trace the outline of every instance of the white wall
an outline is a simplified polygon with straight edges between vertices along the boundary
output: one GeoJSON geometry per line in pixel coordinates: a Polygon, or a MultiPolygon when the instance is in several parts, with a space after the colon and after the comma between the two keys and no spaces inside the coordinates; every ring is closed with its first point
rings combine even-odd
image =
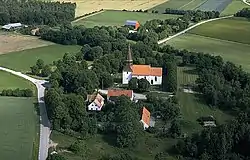
{"type": "Polygon", "coordinates": [[[94,111],[101,111],[101,107],[100,109],[93,101],[90,105],[89,103],[88,109],[89,111],[93,110],[94,111]]]}
{"type": "Polygon", "coordinates": [[[138,79],[146,78],[148,82],[152,85],[160,85],[162,84],[162,77],[160,76],[132,76],[138,79]],[[155,82],[155,77],[157,77],[156,80],[155,82]],[[151,82],[152,79],[153,84],[151,82]]]}
{"type": "Polygon", "coordinates": [[[123,71],[122,76],[122,84],[128,84],[128,83],[130,79],[129,76],[133,73],[131,72],[127,72],[123,71]]]}
{"type": "Polygon", "coordinates": [[[145,130],[150,127],[142,120],[139,121],[143,124],[144,131],[145,130]]]}

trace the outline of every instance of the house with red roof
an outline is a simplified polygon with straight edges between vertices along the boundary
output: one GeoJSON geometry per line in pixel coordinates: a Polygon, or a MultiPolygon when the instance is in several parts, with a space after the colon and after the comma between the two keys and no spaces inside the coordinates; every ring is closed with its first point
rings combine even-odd
{"type": "Polygon", "coordinates": [[[105,100],[98,92],[97,94],[89,95],[87,97],[87,101],[91,103],[88,105],[88,110],[91,111],[101,111],[102,108],[104,104],[104,100],[105,100]]]}
{"type": "Polygon", "coordinates": [[[107,95],[107,99],[108,101],[112,101],[116,99],[118,97],[123,95],[129,97],[131,101],[135,99],[134,98],[133,90],[128,90],[114,89],[109,89],[107,95]]]}
{"type": "Polygon", "coordinates": [[[143,107],[142,112],[142,117],[140,121],[143,125],[144,130],[146,130],[150,125],[150,112],[145,108],[147,107],[143,107]]]}
{"type": "Polygon", "coordinates": [[[133,65],[133,63],[131,51],[130,46],[129,47],[128,55],[127,57],[126,64],[123,70],[122,79],[122,84],[128,84],[131,78],[136,77],[134,78],[140,79],[144,78],[152,85],[161,85],[162,83],[162,68],[158,67],[152,67],[149,65],[133,65]]]}

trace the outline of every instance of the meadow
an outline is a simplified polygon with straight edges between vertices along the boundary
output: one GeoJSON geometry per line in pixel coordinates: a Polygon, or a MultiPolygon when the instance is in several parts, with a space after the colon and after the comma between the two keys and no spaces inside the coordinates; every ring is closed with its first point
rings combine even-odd
{"type": "Polygon", "coordinates": [[[225,40],[237,42],[241,43],[250,44],[250,32],[249,28],[250,24],[250,21],[246,20],[247,19],[236,18],[233,18],[229,19],[224,19],[203,24],[189,31],[189,33],[195,34],[208,37],[225,40]]]}
{"type": "Polygon", "coordinates": [[[37,59],[43,59],[46,64],[50,64],[54,61],[59,59],[62,58],[65,53],[76,53],[80,51],[80,46],[66,45],[62,45],[56,44],[54,45],[53,45],[42,47],[31,49],[16,52],[12,52],[7,54],[4,54],[0,55],[0,62],[1,66],[2,66],[13,69],[17,71],[30,71],[30,67],[34,65],[36,63],[37,59]]]}
{"type": "Polygon", "coordinates": [[[109,10],[98,14],[84,18],[76,22],[73,22],[73,25],[83,25],[87,27],[102,26],[122,26],[125,24],[126,20],[135,20],[142,24],[149,20],[156,19],[166,20],[165,19],[180,17],[177,15],[169,14],[161,14],[145,13],[135,12],[117,11],[113,11],[109,10]]]}
{"type": "Polygon", "coordinates": [[[233,0],[223,11],[221,14],[223,16],[228,15],[232,15],[236,13],[238,11],[248,6],[246,4],[241,1],[243,0],[233,0]]]}
{"type": "Polygon", "coordinates": [[[209,11],[216,11],[221,12],[233,1],[231,0],[207,0],[207,1],[195,9],[198,9],[196,10],[209,11]]]}
{"type": "MultiPolygon", "coordinates": [[[[177,96],[179,101],[182,118],[181,123],[183,127],[183,131],[188,134],[191,134],[199,131],[203,128],[198,124],[197,119],[203,116],[210,116],[210,115],[214,116],[219,124],[225,123],[228,120],[230,120],[231,116],[225,113],[218,109],[213,109],[211,108],[202,101],[201,95],[197,94],[185,93],[179,90],[177,93],[177,96]]],[[[177,71],[178,88],[182,89],[182,85],[187,85],[194,84],[198,76],[195,72],[194,68],[188,67],[179,67],[178,66],[177,71]]]]}

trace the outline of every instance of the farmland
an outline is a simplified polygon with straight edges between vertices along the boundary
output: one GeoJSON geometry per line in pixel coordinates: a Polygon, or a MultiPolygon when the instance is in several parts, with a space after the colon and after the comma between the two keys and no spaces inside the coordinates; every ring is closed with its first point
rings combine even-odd
{"type": "MultiPolygon", "coordinates": [[[[77,6],[76,7],[76,17],[89,13],[103,9],[110,9],[121,10],[125,9],[130,10],[137,10],[141,9],[144,10],[149,9],[153,7],[162,3],[166,2],[168,0],[149,0],[151,1],[145,0],[132,0],[134,1],[128,0],[60,0],[58,1],[65,2],[76,2],[77,6]]],[[[53,1],[57,1],[59,0],[55,0],[53,1]]]]}
{"type": "Polygon", "coordinates": [[[0,123],[1,127],[0,134],[0,151],[1,159],[11,160],[12,159],[24,160],[28,160],[32,159],[33,153],[33,144],[35,140],[36,132],[36,118],[34,112],[34,106],[32,98],[0,97],[0,123]]]}
{"type": "Polygon", "coordinates": [[[39,58],[44,60],[46,64],[52,63],[52,62],[61,58],[66,53],[75,53],[79,51],[80,47],[81,46],[61,45],[55,44],[57,45],[53,45],[42,47],[15,52],[13,52],[6,54],[0,55],[0,62],[1,66],[7,67],[18,71],[30,71],[30,68],[36,61],[39,58]]]}
{"type": "Polygon", "coordinates": [[[233,1],[231,0],[207,0],[206,2],[201,5],[197,8],[196,8],[197,10],[208,11],[216,11],[221,12],[233,1]]]}
{"type": "Polygon", "coordinates": [[[144,23],[148,20],[155,19],[159,19],[164,20],[170,18],[175,18],[179,16],[175,15],[160,14],[146,13],[134,12],[116,11],[104,11],[104,12],[97,14],[93,16],[88,17],[74,23],[72,24],[77,25],[83,25],[87,27],[102,26],[120,26],[124,25],[126,20],[136,20],[143,24],[144,23]]]}
{"type": "Polygon", "coordinates": [[[36,37],[27,36],[15,34],[5,33],[7,32],[1,32],[0,35],[0,55],[6,53],[23,50],[28,49],[45,46],[52,45],[53,43],[41,40],[36,37]]]}
{"type": "Polygon", "coordinates": [[[235,18],[231,19],[224,19],[217,21],[215,21],[201,25],[189,31],[189,33],[195,34],[208,37],[214,38],[231,41],[248,44],[250,44],[250,30],[248,29],[250,25],[250,22],[246,20],[237,18],[238,19],[235,18]]]}
{"type": "Polygon", "coordinates": [[[234,14],[238,11],[246,7],[247,7],[245,3],[242,2],[242,0],[233,0],[221,14],[222,15],[230,15],[234,14]]]}
{"type": "MultiPolygon", "coordinates": [[[[182,117],[182,126],[184,127],[184,131],[189,134],[193,133],[198,131],[203,128],[198,124],[197,119],[202,116],[207,116],[211,115],[215,117],[217,121],[221,124],[230,119],[230,116],[217,109],[212,109],[203,102],[202,101],[198,94],[194,94],[186,93],[179,91],[177,94],[178,98],[180,102],[180,106],[182,117]]],[[[178,86],[181,87],[182,85],[193,84],[194,84],[195,81],[197,77],[193,68],[187,67],[178,67],[177,72],[178,86]]]]}

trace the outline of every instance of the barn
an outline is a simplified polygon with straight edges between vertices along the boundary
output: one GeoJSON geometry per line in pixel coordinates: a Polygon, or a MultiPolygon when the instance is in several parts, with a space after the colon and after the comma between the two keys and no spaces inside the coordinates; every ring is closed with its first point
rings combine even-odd
{"type": "Polygon", "coordinates": [[[135,31],[136,30],[140,27],[140,25],[138,21],[128,20],[127,20],[125,24],[127,26],[133,26],[135,31]]]}
{"type": "Polygon", "coordinates": [[[13,23],[9,24],[2,26],[2,29],[8,30],[12,29],[21,28],[22,26],[22,24],[20,23],[13,23]]]}

